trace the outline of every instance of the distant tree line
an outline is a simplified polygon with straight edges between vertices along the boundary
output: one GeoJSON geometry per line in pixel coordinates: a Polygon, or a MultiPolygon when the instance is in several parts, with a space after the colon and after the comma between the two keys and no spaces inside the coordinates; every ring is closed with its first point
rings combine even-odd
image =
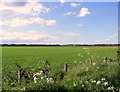
{"type": "Polygon", "coordinates": [[[0,46],[120,46],[120,44],[66,44],[62,45],[58,44],[0,44],[0,46]]]}

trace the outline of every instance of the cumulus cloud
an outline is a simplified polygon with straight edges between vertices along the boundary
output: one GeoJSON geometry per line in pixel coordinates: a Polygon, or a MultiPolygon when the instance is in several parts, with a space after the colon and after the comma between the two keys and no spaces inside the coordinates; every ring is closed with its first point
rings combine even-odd
{"type": "Polygon", "coordinates": [[[36,31],[33,31],[21,32],[12,31],[0,30],[0,40],[3,41],[12,41],[16,40],[25,41],[31,41],[44,40],[52,39],[54,37],[48,36],[50,35],[40,33],[36,31]]]}
{"type": "Polygon", "coordinates": [[[50,8],[45,7],[41,4],[37,2],[32,0],[32,1],[27,2],[24,6],[19,6],[19,7],[12,4],[14,2],[9,2],[9,4],[7,3],[1,3],[0,6],[0,11],[2,12],[6,11],[9,12],[7,11],[19,14],[28,15],[28,14],[33,16],[37,16],[41,13],[46,13],[50,11],[50,8]]]}
{"type": "Polygon", "coordinates": [[[78,15],[79,17],[83,17],[87,15],[92,14],[90,13],[88,8],[83,7],[80,11],[78,15]]]}
{"type": "Polygon", "coordinates": [[[81,5],[77,3],[76,3],[70,3],[71,8],[72,7],[77,7],[81,5]]]}
{"type": "Polygon", "coordinates": [[[6,3],[4,2],[5,3],[0,3],[0,12],[2,16],[3,20],[1,24],[0,22],[0,25],[5,25],[11,27],[19,27],[26,26],[32,24],[46,25],[49,26],[54,25],[56,24],[56,20],[52,19],[47,19],[41,18],[38,16],[42,13],[48,13],[51,9],[46,7],[34,0],[28,0],[28,2],[20,4],[18,3],[20,2],[15,2],[17,3],[13,2],[6,3]],[[4,14],[5,16],[5,17],[3,16],[4,14]]]}
{"type": "Polygon", "coordinates": [[[3,25],[5,25],[11,27],[18,27],[25,26],[29,24],[30,24],[29,20],[20,18],[21,17],[17,17],[15,18],[3,21],[3,25]]]}
{"type": "Polygon", "coordinates": [[[26,19],[19,17],[15,17],[15,18],[4,21],[3,20],[3,25],[5,25],[11,27],[21,27],[26,26],[32,24],[46,25],[48,26],[55,25],[56,24],[56,20],[46,19],[40,18],[38,17],[34,18],[26,19]]]}
{"type": "Polygon", "coordinates": [[[63,4],[66,0],[61,0],[59,1],[63,4]]]}
{"type": "Polygon", "coordinates": [[[67,12],[62,15],[74,15],[76,13],[74,12],[67,12]]]}

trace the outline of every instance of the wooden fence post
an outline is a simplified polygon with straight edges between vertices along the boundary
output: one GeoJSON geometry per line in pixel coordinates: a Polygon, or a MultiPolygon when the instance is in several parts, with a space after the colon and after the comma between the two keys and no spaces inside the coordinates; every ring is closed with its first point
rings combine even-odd
{"type": "Polygon", "coordinates": [[[64,71],[67,72],[68,70],[68,65],[66,64],[64,64],[64,71]]]}
{"type": "Polygon", "coordinates": [[[21,72],[22,71],[18,70],[18,81],[19,85],[21,81],[21,72]]]}

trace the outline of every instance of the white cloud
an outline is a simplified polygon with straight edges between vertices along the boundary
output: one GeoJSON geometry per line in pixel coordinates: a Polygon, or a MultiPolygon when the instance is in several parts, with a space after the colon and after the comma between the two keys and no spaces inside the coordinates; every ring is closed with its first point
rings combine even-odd
{"type": "Polygon", "coordinates": [[[67,12],[62,15],[74,15],[76,13],[74,12],[67,12]]]}
{"type": "Polygon", "coordinates": [[[0,22],[0,25],[5,25],[11,27],[19,27],[26,26],[32,24],[38,24],[43,26],[45,25],[49,26],[54,25],[56,24],[56,20],[52,19],[47,19],[41,18],[38,16],[42,13],[48,13],[51,9],[44,6],[40,3],[39,3],[36,1],[32,0],[28,0],[28,2],[27,2],[23,5],[22,6],[18,6],[18,2],[14,3],[16,2],[12,3],[14,2],[4,3],[0,3],[0,12],[2,16],[3,20],[1,24],[0,22]],[[9,17],[10,14],[10,19],[9,17]],[[31,16],[32,14],[32,18],[31,16]],[[4,15],[6,16],[3,16],[4,15]],[[12,15],[14,16],[11,16],[12,15]],[[19,16],[21,17],[18,17],[19,16]]]}
{"type": "Polygon", "coordinates": [[[81,5],[77,3],[76,3],[70,3],[71,8],[72,7],[77,7],[81,5]]]}
{"type": "MultiPolygon", "coordinates": [[[[35,1],[32,0],[28,2],[23,6],[18,6],[20,7],[9,5],[11,4],[1,3],[0,6],[0,11],[5,12],[3,11],[8,11],[6,12],[10,11],[14,13],[26,15],[28,15],[28,14],[33,16],[37,16],[41,13],[44,13],[49,12],[50,8],[45,7],[41,4],[35,1]]],[[[11,3],[13,2],[8,2],[11,3]]]]}
{"type": "Polygon", "coordinates": [[[118,43],[118,32],[115,32],[111,34],[106,36],[105,38],[101,40],[98,40],[94,43],[105,44],[118,43]]]}
{"type": "Polygon", "coordinates": [[[60,1],[62,4],[67,1],[65,0],[61,0],[60,1]]]}
{"type": "Polygon", "coordinates": [[[48,36],[50,35],[40,33],[36,31],[33,31],[21,32],[12,31],[0,30],[0,40],[3,41],[11,41],[11,42],[15,40],[24,41],[31,41],[44,40],[52,39],[54,37],[48,36]]]}
{"type": "Polygon", "coordinates": [[[38,18],[23,19],[25,18],[15,17],[15,18],[4,21],[3,20],[3,25],[5,25],[11,27],[21,27],[26,26],[32,24],[46,25],[48,26],[55,25],[56,24],[56,20],[46,19],[36,17],[38,18]]]}
{"type": "Polygon", "coordinates": [[[30,24],[29,20],[20,18],[21,17],[15,17],[17,18],[6,20],[7,21],[3,21],[3,25],[5,25],[11,27],[18,27],[25,26],[29,24],[30,24]]]}
{"type": "Polygon", "coordinates": [[[87,15],[92,14],[90,13],[88,8],[83,7],[80,11],[78,15],[79,17],[83,17],[87,15]]]}

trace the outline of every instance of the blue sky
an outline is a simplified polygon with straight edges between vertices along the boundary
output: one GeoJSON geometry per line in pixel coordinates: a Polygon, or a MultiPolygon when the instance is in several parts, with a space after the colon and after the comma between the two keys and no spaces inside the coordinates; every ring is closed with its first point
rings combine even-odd
{"type": "Polygon", "coordinates": [[[40,44],[44,43],[49,44],[71,44],[69,43],[76,44],[91,44],[104,43],[108,44],[113,43],[113,44],[118,42],[118,3],[116,2],[66,2],[62,3],[58,2],[48,2],[41,3],[35,2],[31,2],[23,3],[25,2],[19,3],[21,2],[12,3],[14,2],[8,3],[2,3],[1,6],[0,11],[2,20],[1,22],[2,28],[0,31],[0,40],[2,40],[2,43],[27,43],[40,44]]]}

